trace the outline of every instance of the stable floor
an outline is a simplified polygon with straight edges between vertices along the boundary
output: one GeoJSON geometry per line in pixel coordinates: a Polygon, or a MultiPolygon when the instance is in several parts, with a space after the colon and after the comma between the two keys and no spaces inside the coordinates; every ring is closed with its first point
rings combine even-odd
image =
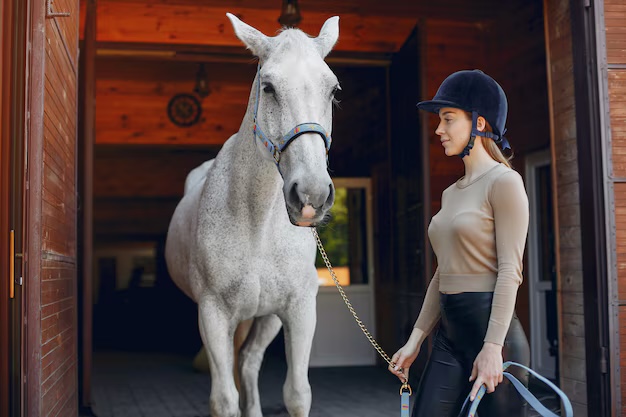
{"type": "MultiPolygon", "coordinates": [[[[210,376],[193,371],[191,364],[192,357],[149,353],[106,352],[94,354],[93,391],[93,412],[99,417],[209,417],[210,376]]],[[[311,368],[309,374],[313,395],[311,417],[341,416],[346,417],[386,417],[399,414],[399,382],[381,367],[347,367],[343,368],[311,368]]],[[[288,417],[282,398],[282,390],[286,369],[284,362],[270,356],[265,361],[261,372],[259,384],[264,417],[288,417]]]]}
{"type": "MultiPolygon", "coordinates": [[[[182,355],[124,352],[98,352],[94,354],[93,391],[93,411],[97,417],[209,417],[209,403],[210,379],[208,375],[195,372],[191,367],[192,357],[182,355]]],[[[342,368],[311,368],[309,374],[313,395],[311,417],[386,417],[399,415],[399,382],[383,368],[377,367],[346,367],[342,368]]],[[[289,417],[282,402],[282,389],[286,368],[284,361],[272,356],[266,358],[261,373],[259,382],[264,417],[289,417]]],[[[551,409],[558,413],[558,403],[554,397],[541,392],[539,387],[531,386],[532,391],[551,409]]]]}

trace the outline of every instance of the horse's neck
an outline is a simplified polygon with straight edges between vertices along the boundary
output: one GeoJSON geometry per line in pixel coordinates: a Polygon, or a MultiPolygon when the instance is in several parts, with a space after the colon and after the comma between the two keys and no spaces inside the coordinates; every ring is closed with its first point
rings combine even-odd
{"type": "Polygon", "coordinates": [[[235,201],[240,203],[229,205],[236,215],[245,216],[255,222],[262,222],[263,218],[269,219],[274,217],[281,204],[284,206],[281,177],[276,166],[260,154],[252,129],[253,119],[251,112],[247,112],[240,129],[234,140],[233,147],[229,153],[227,187],[229,194],[227,198],[231,203],[235,201]]]}

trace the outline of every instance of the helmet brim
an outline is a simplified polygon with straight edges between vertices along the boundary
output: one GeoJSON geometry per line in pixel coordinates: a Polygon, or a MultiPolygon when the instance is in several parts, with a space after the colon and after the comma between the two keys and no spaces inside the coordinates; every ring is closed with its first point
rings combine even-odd
{"type": "Polygon", "coordinates": [[[438,114],[440,109],[446,107],[458,108],[459,109],[466,110],[461,106],[457,103],[451,101],[441,100],[427,100],[429,101],[424,101],[417,103],[417,109],[427,111],[433,113],[438,114]]]}

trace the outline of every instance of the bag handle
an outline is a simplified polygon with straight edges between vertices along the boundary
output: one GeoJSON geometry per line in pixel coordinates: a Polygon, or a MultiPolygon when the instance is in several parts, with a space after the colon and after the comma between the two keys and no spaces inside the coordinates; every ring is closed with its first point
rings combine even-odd
{"type": "MultiPolygon", "coordinates": [[[[520,394],[527,402],[535,410],[543,417],[560,417],[546,408],[518,379],[508,372],[503,372],[503,374],[513,385],[520,394]]],[[[573,410],[570,402],[565,393],[549,380],[527,367],[515,362],[508,361],[503,364],[503,370],[507,369],[511,366],[516,366],[525,370],[539,380],[547,385],[558,394],[563,404],[564,414],[565,417],[573,417],[573,410]]],[[[474,417],[480,402],[486,392],[486,388],[483,384],[479,390],[471,406],[467,415],[469,417],[474,417]]],[[[468,395],[465,400],[462,409],[463,411],[469,402],[470,396],[468,395]]]]}

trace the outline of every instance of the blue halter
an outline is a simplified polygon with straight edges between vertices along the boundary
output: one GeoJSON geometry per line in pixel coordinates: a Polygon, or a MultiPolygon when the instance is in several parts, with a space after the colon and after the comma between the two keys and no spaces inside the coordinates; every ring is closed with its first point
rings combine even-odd
{"type": "Polygon", "coordinates": [[[328,154],[332,141],[330,133],[325,130],[320,124],[311,122],[300,124],[295,127],[282,137],[275,141],[270,140],[263,132],[257,122],[257,117],[259,104],[260,88],[261,83],[260,78],[260,61],[257,70],[257,89],[256,94],[253,127],[253,134],[264,146],[271,154],[277,166],[280,161],[281,154],[293,140],[305,133],[317,133],[324,139],[326,150],[326,156],[328,161],[328,154]]]}

